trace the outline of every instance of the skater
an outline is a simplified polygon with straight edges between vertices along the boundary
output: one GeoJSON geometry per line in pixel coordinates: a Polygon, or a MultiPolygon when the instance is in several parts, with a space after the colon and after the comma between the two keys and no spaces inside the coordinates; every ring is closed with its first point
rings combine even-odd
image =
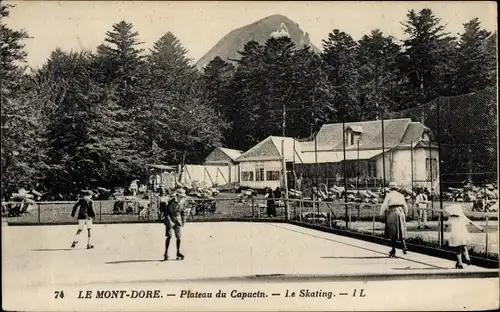
{"type": "Polygon", "coordinates": [[[165,250],[164,257],[164,261],[168,260],[168,252],[170,241],[172,237],[172,232],[174,232],[176,238],[177,256],[177,260],[184,260],[184,255],[180,253],[181,239],[181,229],[185,222],[185,217],[187,205],[186,200],[186,194],[184,189],[179,189],[175,191],[175,197],[170,200],[166,206],[163,213],[164,217],[164,223],[166,231],[165,250]]]}
{"type": "Polygon", "coordinates": [[[456,252],[457,256],[456,269],[463,269],[462,254],[464,257],[465,261],[469,266],[471,262],[468,252],[467,245],[471,243],[471,238],[466,225],[470,224],[482,231],[485,229],[473,222],[464,215],[461,205],[457,204],[453,204],[445,208],[445,210],[450,216],[448,219],[446,227],[450,229],[450,236],[448,242],[449,246],[454,248],[456,252]]]}
{"type": "Polygon", "coordinates": [[[73,218],[78,207],[79,208],[78,217],[78,221],[79,225],[74,239],[72,243],[71,248],[75,248],[78,242],[79,236],[85,226],[86,226],[88,233],[88,240],[87,249],[91,249],[95,247],[91,243],[91,233],[92,219],[95,218],[95,213],[93,209],[93,205],[92,196],[93,195],[92,191],[87,191],[83,191],[84,197],[80,198],[74,206],[71,215],[73,218]]]}
{"type": "Polygon", "coordinates": [[[394,182],[389,182],[389,192],[386,196],[382,205],[380,215],[384,216],[388,210],[385,225],[385,235],[391,239],[391,244],[392,248],[389,254],[389,257],[395,257],[396,253],[396,244],[397,240],[401,240],[403,247],[403,253],[406,254],[408,249],[407,248],[405,240],[406,236],[406,216],[408,212],[408,207],[405,198],[398,190],[397,184],[394,182]]]}

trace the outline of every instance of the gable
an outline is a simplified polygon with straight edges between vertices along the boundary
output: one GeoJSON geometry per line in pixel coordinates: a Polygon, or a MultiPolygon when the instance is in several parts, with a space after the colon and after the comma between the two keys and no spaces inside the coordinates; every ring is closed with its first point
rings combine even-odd
{"type": "Polygon", "coordinates": [[[430,135],[430,129],[425,126],[419,122],[411,122],[413,123],[409,124],[403,137],[401,141],[401,144],[407,144],[416,143],[421,140],[422,136],[425,132],[429,132],[430,135]]]}
{"type": "Polygon", "coordinates": [[[220,151],[221,151],[225,154],[231,159],[234,161],[235,160],[239,157],[241,156],[242,152],[238,150],[233,149],[223,148],[221,146],[220,151]]]}
{"type": "Polygon", "coordinates": [[[279,151],[270,136],[268,138],[260,142],[249,150],[242,154],[237,160],[238,161],[266,160],[279,159],[282,157],[279,151]]]}
{"type": "Polygon", "coordinates": [[[293,138],[285,137],[276,137],[272,136],[271,139],[276,147],[281,157],[282,155],[282,141],[284,141],[284,157],[286,161],[292,161],[295,157],[295,159],[299,159],[301,154],[301,143],[297,141],[293,138]]]}
{"type": "Polygon", "coordinates": [[[232,160],[230,157],[219,148],[215,148],[205,159],[205,163],[212,162],[225,162],[223,163],[231,162],[232,160]]]}

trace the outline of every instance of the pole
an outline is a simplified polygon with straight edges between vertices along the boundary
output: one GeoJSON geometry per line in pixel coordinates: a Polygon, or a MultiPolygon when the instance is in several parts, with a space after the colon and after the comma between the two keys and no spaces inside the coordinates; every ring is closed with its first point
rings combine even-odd
{"type": "Polygon", "coordinates": [[[386,175],[385,156],[385,136],[384,131],[385,133],[384,126],[384,113],[382,110],[381,119],[381,125],[382,143],[382,156],[383,182],[383,188],[387,187],[386,186],[386,175]]]}
{"type": "Polygon", "coordinates": [[[295,138],[293,138],[293,158],[292,163],[293,179],[294,183],[293,184],[294,190],[297,190],[296,183],[297,185],[296,178],[295,163],[295,157],[296,149],[295,142],[295,138]]]}
{"type": "Polygon", "coordinates": [[[282,113],[283,117],[282,124],[282,136],[285,137],[286,137],[286,104],[283,98],[283,106],[282,113]]]}
{"type": "Polygon", "coordinates": [[[485,226],[485,233],[486,237],[485,238],[485,249],[486,259],[488,259],[488,224],[489,219],[488,215],[486,215],[485,226]]]}
{"type": "MultiPolygon", "coordinates": [[[[413,173],[414,175],[413,169],[414,165],[413,152],[413,141],[410,142],[410,147],[411,165],[411,180],[412,204],[412,208],[415,204],[413,193],[414,191],[414,184],[413,173]]],[[[414,214],[415,210],[414,207],[412,210],[412,216],[414,219],[414,214]]]]}
{"type": "Polygon", "coordinates": [[[316,187],[318,187],[318,162],[317,145],[317,132],[314,140],[315,148],[315,179],[316,187]]]}
{"type": "Polygon", "coordinates": [[[359,173],[359,159],[359,139],[357,142],[357,153],[356,170],[356,188],[358,191],[358,198],[359,196],[359,189],[358,185],[359,173]]]}
{"type": "Polygon", "coordinates": [[[286,167],[285,152],[285,141],[283,138],[281,146],[282,154],[283,177],[283,183],[285,191],[285,216],[286,220],[289,220],[289,209],[288,194],[287,175],[286,167]]]}
{"type": "MultiPolygon", "coordinates": [[[[441,138],[440,115],[440,105],[441,99],[439,99],[438,102],[437,127],[438,125],[438,156],[436,172],[437,176],[439,176],[439,188],[440,210],[444,211],[442,196],[442,183],[441,178],[439,173],[441,170],[441,165],[440,167],[441,159],[441,138]]],[[[442,247],[444,239],[444,229],[443,212],[441,212],[440,217],[440,237],[441,247],[442,247]]],[[[432,171],[432,158],[431,160],[431,164],[430,165],[432,171]]],[[[432,180],[432,173],[431,175],[431,182],[432,180]]]]}
{"type": "Polygon", "coordinates": [[[345,211],[346,221],[346,228],[349,228],[350,225],[348,224],[349,214],[347,202],[348,197],[347,196],[347,177],[346,162],[347,164],[346,155],[346,145],[345,124],[345,106],[344,109],[344,116],[342,124],[343,132],[342,130],[343,138],[343,159],[344,157],[343,166],[344,186],[345,191],[344,192],[345,211]]]}
{"type": "MultiPolygon", "coordinates": [[[[317,196],[319,192],[318,177],[318,171],[319,173],[318,164],[317,145],[317,134],[316,132],[314,141],[315,147],[315,183],[316,191],[317,192],[313,193],[313,198],[315,199],[317,196]]],[[[313,214],[314,214],[316,210],[316,206],[317,202],[315,200],[313,203],[313,214]]],[[[318,204],[318,210],[319,208],[319,202],[318,204]]]]}

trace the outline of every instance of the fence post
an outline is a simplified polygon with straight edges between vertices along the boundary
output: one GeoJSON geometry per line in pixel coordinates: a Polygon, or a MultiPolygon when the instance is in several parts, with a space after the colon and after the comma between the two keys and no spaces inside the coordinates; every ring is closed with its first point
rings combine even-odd
{"type": "Polygon", "coordinates": [[[351,205],[348,203],[347,202],[349,214],[347,215],[349,216],[348,220],[349,220],[348,228],[349,230],[353,229],[351,227],[352,211],[352,205],[351,205]]]}
{"type": "Polygon", "coordinates": [[[372,205],[373,209],[372,207],[372,235],[375,235],[375,209],[376,205],[372,205]]]}
{"type": "Polygon", "coordinates": [[[38,202],[37,204],[38,219],[38,223],[40,223],[41,217],[41,210],[40,205],[38,202]]]}
{"type": "Polygon", "coordinates": [[[303,198],[301,198],[299,206],[299,221],[302,222],[302,210],[303,202],[303,198]]]}
{"type": "Polygon", "coordinates": [[[312,211],[313,219],[313,224],[316,224],[316,204],[317,204],[316,200],[316,196],[317,195],[313,194],[313,207],[312,211]]]}
{"type": "Polygon", "coordinates": [[[101,223],[102,219],[102,201],[100,201],[99,204],[99,220],[101,223]]]}
{"type": "Polygon", "coordinates": [[[486,215],[485,230],[486,233],[484,234],[486,235],[485,242],[486,244],[485,249],[486,259],[488,259],[488,219],[489,219],[488,215],[486,215]]]}

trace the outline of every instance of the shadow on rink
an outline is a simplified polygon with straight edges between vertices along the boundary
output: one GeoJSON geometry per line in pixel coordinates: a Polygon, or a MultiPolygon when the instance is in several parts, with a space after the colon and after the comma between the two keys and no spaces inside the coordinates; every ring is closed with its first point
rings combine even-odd
{"type": "Polygon", "coordinates": [[[342,256],[327,256],[323,257],[320,258],[324,259],[348,259],[352,260],[363,259],[388,259],[388,257],[386,256],[360,256],[356,257],[342,256]]]}
{"type": "Polygon", "coordinates": [[[139,263],[156,262],[164,262],[163,260],[159,259],[150,259],[146,260],[128,260],[116,261],[104,262],[107,264],[120,264],[135,263],[139,263]]]}
{"type": "Polygon", "coordinates": [[[47,248],[49,249],[31,249],[30,251],[38,252],[42,252],[57,251],[69,251],[74,250],[76,249],[68,248],[51,248],[53,249],[47,248]]]}

